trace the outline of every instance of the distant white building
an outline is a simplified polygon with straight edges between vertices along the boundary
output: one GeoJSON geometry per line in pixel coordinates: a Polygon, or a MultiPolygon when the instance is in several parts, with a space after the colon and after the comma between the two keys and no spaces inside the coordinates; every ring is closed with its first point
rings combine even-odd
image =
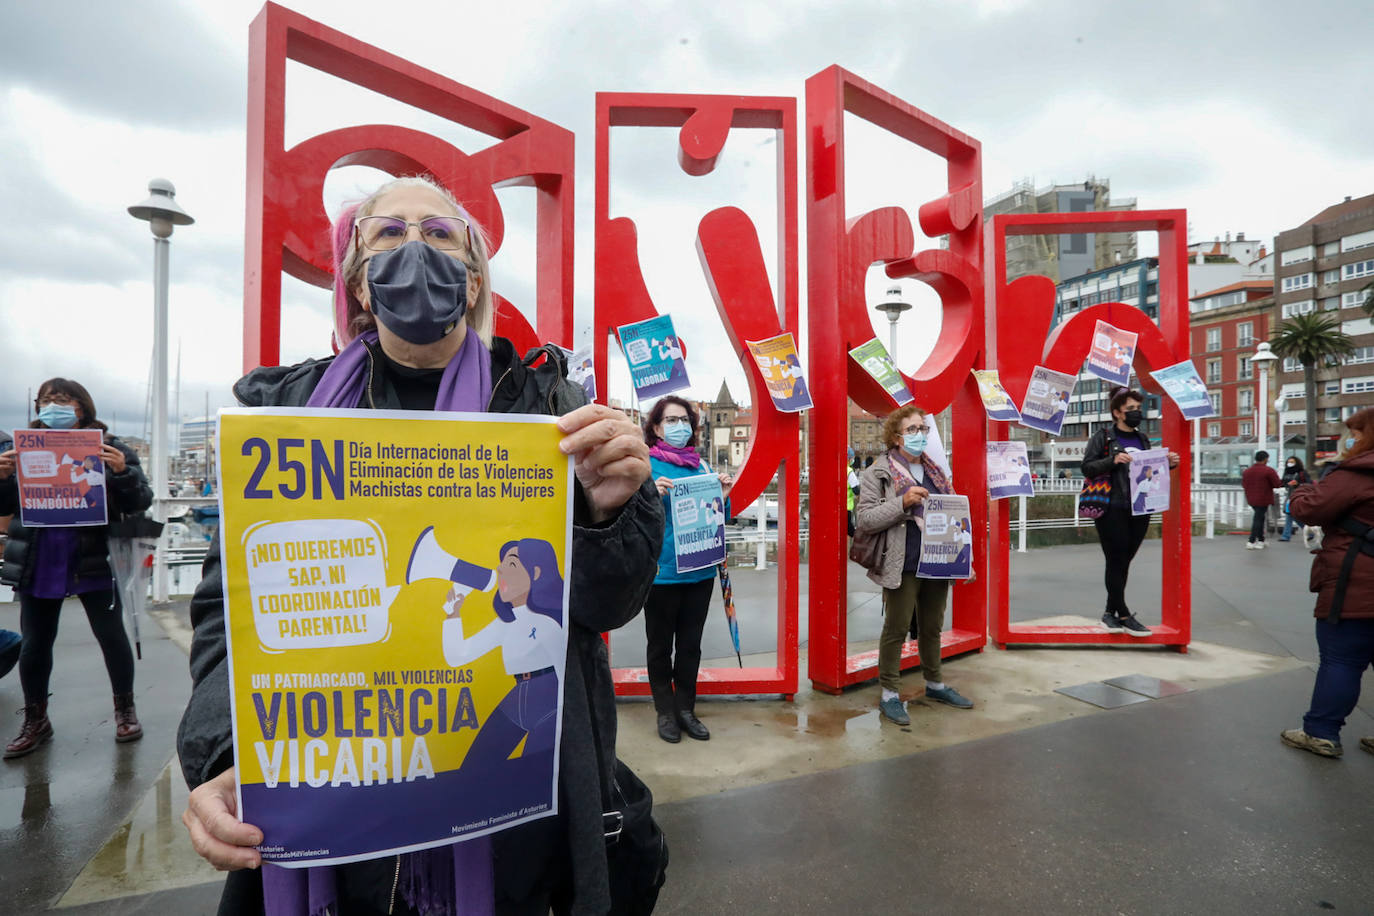
{"type": "Polygon", "coordinates": [[[179,452],[183,455],[189,455],[193,454],[203,457],[207,441],[213,450],[216,433],[216,417],[212,416],[208,417],[203,416],[182,420],[179,438],[179,452]]]}

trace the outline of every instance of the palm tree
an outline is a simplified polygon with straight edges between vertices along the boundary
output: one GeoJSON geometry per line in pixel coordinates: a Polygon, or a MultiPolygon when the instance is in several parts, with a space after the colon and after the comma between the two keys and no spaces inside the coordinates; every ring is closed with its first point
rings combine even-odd
{"type": "Polygon", "coordinates": [[[1365,294],[1360,307],[1372,318],[1374,318],[1374,281],[1363,286],[1361,291],[1365,294]]]}
{"type": "Polygon", "coordinates": [[[1319,366],[1338,364],[1341,359],[1352,354],[1355,348],[1352,338],[1342,330],[1338,316],[1319,312],[1297,315],[1281,324],[1270,342],[1273,352],[1279,357],[1296,359],[1303,365],[1304,377],[1306,467],[1315,467],[1316,423],[1316,371],[1319,366]]]}

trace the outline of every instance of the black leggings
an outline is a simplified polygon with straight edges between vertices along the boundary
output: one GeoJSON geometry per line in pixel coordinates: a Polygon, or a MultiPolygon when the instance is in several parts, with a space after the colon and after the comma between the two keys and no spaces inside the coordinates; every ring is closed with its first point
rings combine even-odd
{"type": "Polygon", "coordinates": [[[690,583],[653,586],[646,601],[644,614],[647,642],[646,663],[647,673],[657,713],[694,712],[697,678],[701,656],[701,640],[714,586],[714,578],[690,583]]]}
{"type": "MultiPolygon", "coordinates": [[[[49,680],[53,665],[53,646],[57,636],[60,613],[64,598],[39,598],[20,592],[20,621],[23,640],[19,664],[20,678],[26,704],[44,703],[48,696],[49,680]]],[[[108,589],[79,594],[92,630],[102,650],[113,693],[117,695],[132,692],[134,677],[134,657],[118,608],[114,606],[114,592],[108,589]]]]}
{"type": "Polygon", "coordinates": [[[1105,562],[1106,611],[1122,617],[1130,614],[1125,598],[1125,592],[1131,563],[1145,537],[1150,521],[1150,515],[1132,515],[1128,507],[1112,506],[1105,515],[1094,521],[1105,562]]]}

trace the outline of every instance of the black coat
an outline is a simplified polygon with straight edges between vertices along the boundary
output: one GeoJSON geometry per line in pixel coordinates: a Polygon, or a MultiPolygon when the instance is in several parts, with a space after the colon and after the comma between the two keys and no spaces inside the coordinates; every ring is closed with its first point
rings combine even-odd
{"type": "MultiPolygon", "coordinates": [[[[653,578],[664,529],[663,513],[654,483],[648,480],[611,521],[594,527],[579,485],[574,498],[573,554],[559,780],[560,815],[500,832],[493,839],[498,898],[521,899],[536,889],[551,863],[570,864],[573,882],[572,913],[605,913],[610,906],[602,817],[615,765],[616,711],[607,651],[599,634],[625,625],[639,613],[653,578]]],[[[211,544],[190,609],[194,632],[190,661],[193,690],[178,733],[179,756],[187,784],[193,788],[233,765],[219,537],[211,544]]],[[[493,390],[488,412],[563,414],[587,402],[580,386],[566,381],[564,358],[551,347],[539,350],[549,357],[537,370],[524,364],[508,341],[496,337],[491,346],[493,390]]],[[[234,394],[246,406],[304,406],[332,360],[327,358],[293,366],[258,368],[234,385],[234,394]]],[[[260,872],[231,872],[220,912],[261,912],[260,872]]],[[[383,912],[392,888],[395,859],[385,858],[350,865],[349,887],[375,887],[383,912]]],[[[361,407],[396,408],[383,385],[374,385],[371,372],[361,407]]]]}
{"type": "MultiPolygon", "coordinates": [[[[1130,508],[1129,464],[1115,464],[1115,456],[1128,450],[1118,440],[1114,423],[1105,426],[1096,431],[1086,445],[1081,465],[1082,474],[1086,479],[1107,475],[1111,477],[1110,504],[1112,508],[1130,508]]],[[[1151,448],[1150,439],[1143,431],[1137,430],[1144,448],[1151,448]]]]}
{"type": "MultiPolygon", "coordinates": [[[[13,515],[0,567],[0,581],[22,592],[30,587],[36,570],[34,540],[43,529],[25,527],[20,519],[17,475],[12,475],[0,482],[0,516],[13,515]]],[[[118,438],[107,434],[104,441],[122,451],[126,464],[124,471],[116,473],[106,469],[105,480],[108,520],[113,522],[146,510],[152,503],[152,492],[136,454],[118,438]]],[[[81,526],[78,537],[76,580],[79,585],[84,581],[110,581],[112,574],[108,559],[108,526],[81,526]]],[[[0,441],[0,452],[12,449],[12,441],[0,441]]]]}

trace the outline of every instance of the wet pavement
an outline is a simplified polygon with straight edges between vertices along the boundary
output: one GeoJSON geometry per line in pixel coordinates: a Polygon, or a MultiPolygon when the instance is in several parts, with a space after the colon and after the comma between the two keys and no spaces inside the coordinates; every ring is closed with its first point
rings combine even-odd
{"type": "MultiPolygon", "coordinates": [[[[919,673],[905,676],[913,724],[903,729],[877,718],[877,685],[861,685],[836,698],[802,686],[795,700],[702,698],[697,712],[712,730],[712,741],[667,745],[655,737],[650,703],[627,699],[620,706],[620,753],[655,791],[658,813],[672,844],[672,863],[659,910],[669,913],[893,913],[920,906],[948,913],[1051,910],[1084,913],[1370,911],[1374,878],[1368,867],[1374,814],[1374,757],[1357,751],[1357,736],[1374,733],[1374,696],[1363,704],[1346,730],[1347,757],[1333,762],[1281,747],[1277,731],[1298,724],[1310,690],[1315,659],[1306,554],[1295,543],[1246,552],[1241,538],[1194,539],[1194,644],[1187,654],[1147,647],[991,650],[949,661],[944,678],[979,703],[974,711],[957,711],[919,698],[919,673]],[[1058,687],[1134,674],[1175,680],[1194,692],[1104,711],[1053,692],[1058,687]]],[[[146,738],[134,744],[115,745],[107,678],[78,604],[70,603],[59,635],[51,703],[56,738],[32,756],[0,765],[0,913],[213,914],[221,880],[191,852],[179,819],[187,791],[173,756],[176,724],[187,695],[185,603],[171,605],[146,624],[135,692],[146,738]]],[[[1079,545],[1012,555],[1012,618],[1090,617],[1101,604],[1100,552],[1079,545]]],[[[773,574],[736,569],[734,583],[745,650],[762,656],[773,645],[773,574]]],[[[872,647],[880,624],[876,589],[856,570],[850,581],[850,646],[855,651],[872,647]]],[[[1147,624],[1160,595],[1158,541],[1146,543],[1133,569],[1130,601],[1147,624]]],[[[637,620],[612,638],[616,664],[643,664],[643,626],[637,620]]],[[[730,652],[723,622],[709,620],[704,654],[722,659],[730,652]]],[[[0,680],[0,709],[23,706],[16,672],[0,680]]],[[[0,603],[0,626],[17,629],[17,604],[0,603]]]]}

